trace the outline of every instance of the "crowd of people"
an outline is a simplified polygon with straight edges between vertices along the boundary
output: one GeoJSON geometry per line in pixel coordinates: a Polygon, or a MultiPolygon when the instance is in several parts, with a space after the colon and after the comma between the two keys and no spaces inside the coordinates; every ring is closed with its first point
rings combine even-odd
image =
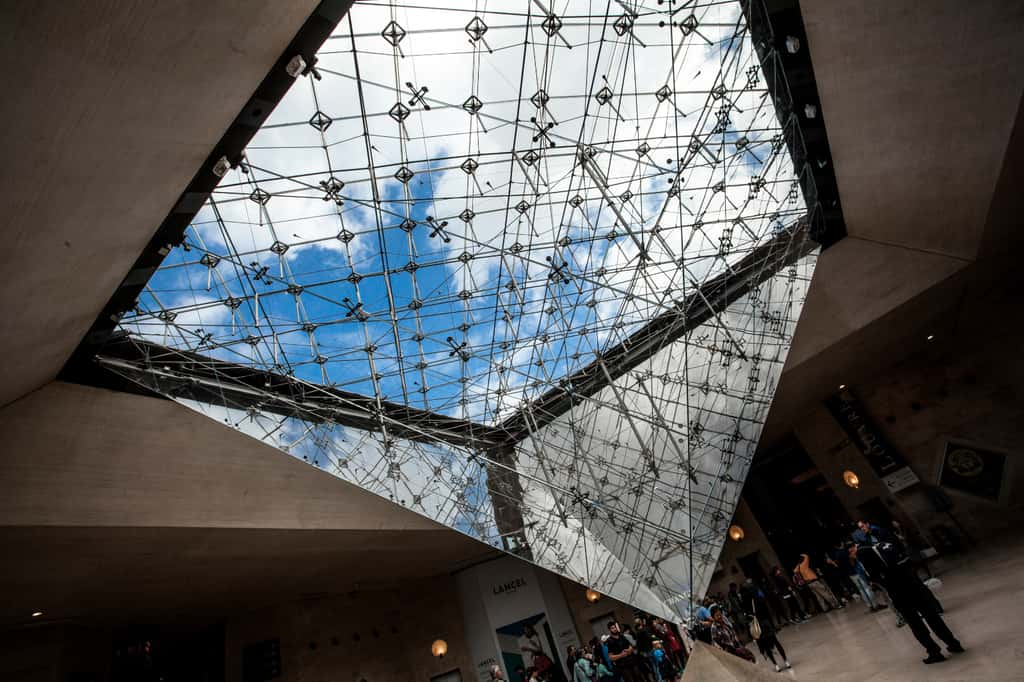
{"type": "MultiPolygon", "coordinates": [[[[694,641],[701,641],[756,664],[758,659],[750,648],[755,646],[763,659],[779,673],[793,667],[779,635],[781,628],[804,623],[817,615],[843,609],[857,599],[871,612],[892,609],[900,627],[906,625],[926,650],[925,664],[946,661],[936,637],[955,655],[965,650],[942,618],[943,607],[921,577],[921,572],[932,578],[926,564],[910,548],[898,523],[887,529],[859,520],[851,533],[837,538],[828,549],[801,553],[788,571],[777,565],[758,580],[748,577],[742,584],[730,583],[727,594],[719,592],[705,597],[685,629],[679,630],[673,623],[641,613],[631,625],[608,621],[606,634],[594,638],[580,649],[572,645],[566,653],[566,673],[553,665],[514,670],[514,682],[677,682],[681,677],[694,641]]],[[[493,680],[504,680],[497,665],[492,671],[493,680]]]]}
{"type": "Polygon", "coordinates": [[[573,673],[572,682],[676,682],[680,677],[684,668],[687,654],[683,636],[674,625],[660,618],[639,614],[631,627],[612,620],[607,623],[608,633],[592,639],[581,650],[571,646],[567,654],[568,664],[573,673]]]}
{"type": "Polygon", "coordinates": [[[691,627],[692,637],[753,662],[757,659],[748,646],[755,643],[762,656],[778,671],[792,668],[778,634],[780,628],[806,622],[815,615],[845,608],[852,601],[859,598],[871,613],[892,607],[900,627],[907,625],[926,651],[925,664],[946,661],[933,635],[943,642],[950,653],[960,653],[965,650],[942,619],[943,607],[920,576],[922,570],[932,579],[928,566],[909,547],[898,522],[886,530],[861,519],[849,536],[839,537],[827,551],[801,554],[789,572],[775,565],[768,575],[758,581],[749,578],[741,585],[731,583],[727,594],[718,593],[708,596],[696,611],[691,627]]]}
{"type": "MultiPolygon", "coordinates": [[[[683,635],[673,623],[645,614],[639,614],[631,626],[614,621],[607,622],[607,633],[593,638],[582,647],[570,646],[566,653],[567,677],[547,655],[541,656],[542,664],[537,666],[538,656],[531,656],[532,666],[511,671],[511,679],[515,682],[638,682],[677,682],[682,674],[688,654],[683,635]]],[[[506,680],[500,666],[494,665],[491,670],[491,680],[506,680]]]]}

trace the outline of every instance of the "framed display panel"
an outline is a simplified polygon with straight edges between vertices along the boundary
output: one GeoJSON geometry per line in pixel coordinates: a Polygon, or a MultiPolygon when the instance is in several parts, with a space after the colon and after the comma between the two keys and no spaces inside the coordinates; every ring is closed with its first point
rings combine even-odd
{"type": "Polygon", "coordinates": [[[943,448],[937,484],[945,488],[995,502],[1005,503],[1008,491],[1010,460],[1005,452],[968,441],[952,440],[946,442],[943,448]]]}

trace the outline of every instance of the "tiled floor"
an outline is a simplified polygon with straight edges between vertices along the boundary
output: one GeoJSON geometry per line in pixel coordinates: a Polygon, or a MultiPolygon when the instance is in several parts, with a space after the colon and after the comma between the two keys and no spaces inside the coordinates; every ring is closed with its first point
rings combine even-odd
{"type": "MultiPolygon", "coordinates": [[[[794,666],[793,670],[779,674],[780,681],[789,676],[797,680],[825,680],[837,682],[907,680],[933,682],[960,681],[980,682],[1024,680],[1024,542],[1016,541],[1002,547],[977,551],[940,577],[944,584],[938,594],[946,611],[946,622],[968,651],[941,663],[926,666],[920,662],[926,653],[906,627],[896,628],[896,616],[889,609],[871,615],[857,600],[845,610],[818,616],[805,624],[783,628],[779,636],[794,666]]],[[[758,655],[758,666],[767,666],[768,662],[758,655]]]]}

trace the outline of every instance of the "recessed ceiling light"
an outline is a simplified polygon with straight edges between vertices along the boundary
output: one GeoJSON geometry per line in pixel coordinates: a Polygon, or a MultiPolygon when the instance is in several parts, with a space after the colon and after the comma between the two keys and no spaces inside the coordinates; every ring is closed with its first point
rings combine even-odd
{"type": "Polygon", "coordinates": [[[930,341],[934,340],[935,336],[933,335],[928,335],[926,340],[930,341]]]}
{"type": "Polygon", "coordinates": [[[838,388],[840,389],[838,390],[842,390],[846,388],[846,384],[840,384],[838,388]]]}
{"type": "Polygon", "coordinates": [[[43,616],[45,612],[41,611],[35,611],[31,614],[33,618],[37,618],[43,616]]]}

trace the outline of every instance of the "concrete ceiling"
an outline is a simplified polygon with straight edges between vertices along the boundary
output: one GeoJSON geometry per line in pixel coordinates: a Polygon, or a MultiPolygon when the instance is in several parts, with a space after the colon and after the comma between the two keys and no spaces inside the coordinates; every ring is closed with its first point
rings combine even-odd
{"type": "Polygon", "coordinates": [[[1024,5],[1012,0],[978,0],[968,3],[955,0],[894,0],[883,3],[854,3],[831,0],[804,0],[801,4],[849,235],[866,240],[964,259],[975,258],[1024,84],[1024,5]]]}
{"type": "Polygon", "coordinates": [[[803,0],[801,5],[849,236],[825,252],[820,260],[760,446],[769,449],[813,403],[834,392],[840,383],[854,385],[924,347],[927,334],[952,335],[969,309],[970,299],[1020,274],[1015,265],[1022,242],[1017,206],[1024,155],[1024,128],[1020,110],[1024,78],[1024,4],[991,0],[967,4],[951,0],[923,3],[905,0],[874,4],[803,0]]]}
{"type": "Polygon", "coordinates": [[[450,572],[498,554],[483,545],[446,528],[415,531],[289,530],[274,529],[75,527],[0,527],[0,541],[9,560],[0,563],[0,627],[32,622],[31,612],[44,610],[44,620],[104,624],[136,623],[213,622],[225,616],[283,602],[368,590],[394,588],[407,581],[450,572]]]}
{"type": "Polygon", "coordinates": [[[498,551],[320,470],[174,402],[54,381],[42,389],[0,410],[0,429],[7,449],[0,461],[0,542],[9,561],[0,562],[0,626],[24,623],[35,609],[45,610],[48,619],[109,622],[161,622],[178,618],[200,618],[308,595],[393,586],[405,580],[444,573],[495,555],[498,551]]]}
{"type": "Polygon", "coordinates": [[[5,245],[0,257],[5,283],[0,289],[0,356],[6,359],[0,406],[43,385],[57,374],[202,163],[317,4],[317,0],[250,0],[153,2],[149,0],[70,0],[65,2],[18,0],[0,3],[0,72],[5,91],[0,100],[0,144],[5,158],[0,177],[0,229],[5,245]]]}

